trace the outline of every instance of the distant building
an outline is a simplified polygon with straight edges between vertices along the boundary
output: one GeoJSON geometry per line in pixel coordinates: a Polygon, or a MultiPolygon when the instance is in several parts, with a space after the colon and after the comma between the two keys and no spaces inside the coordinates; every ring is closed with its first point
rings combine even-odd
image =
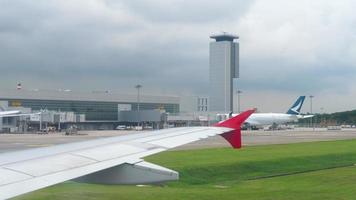
{"type": "MultiPolygon", "coordinates": [[[[34,111],[38,111],[42,109],[53,111],[70,112],[77,114],[85,114],[85,121],[118,121],[118,111],[136,111],[137,107],[137,95],[131,94],[107,93],[85,92],[63,91],[55,91],[37,90],[33,91],[27,90],[2,90],[0,93],[0,101],[7,101],[9,107],[21,107],[30,108],[34,111]]],[[[169,96],[141,95],[140,100],[140,110],[164,110],[171,113],[179,113],[179,97],[169,96]]]]}
{"type": "Polygon", "coordinates": [[[239,78],[239,43],[233,41],[239,37],[234,35],[224,33],[222,34],[209,36],[216,41],[210,43],[209,77],[210,81],[209,110],[212,111],[228,112],[233,111],[233,78],[239,78]]]}
{"type": "Polygon", "coordinates": [[[208,112],[208,104],[209,106],[208,99],[210,99],[206,96],[181,96],[180,99],[180,112],[186,113],[203,112],[208,112]]]}
{"type": "Polygon", "coordinates": [[[35,115],[30,117],[23,117],[19,120],[13,117],[9,118],[0,118],[0,132],[5,129],[5,132],[17,132],[19,125],[19,121],[27,122],[31,125],[38,125],[39,121],[57,126],[60,123],[68,124],[73,123],[82,123],[81,129],[95,129],[105,127],[109,129],[115,128],[117,124],[122,122],[129,123],[137,122],[139,120],[143,122],[156,122],[161,119],[159,115],[166,112],[171,113],[179,113],[179,107],[180,101],[179,97],[169,96],[140,95],[140,115],[137,111],[137,95],[129,94],[123,94],[107,92],[103,93],[91,92],[76,92],[68,90],[55,91],[39,90],[31,90],[0,90],[0,106],[7,110],[20,110],[24,113],[37,112],[41,110],[45,112],[41,116],[35,115]]]}
{"type": "Polygon", "coordinates": [[[197,100],[197,111],[202,112],[207,112],[209,108],[208,107],[208,97],[198,97],[197,100]]]}

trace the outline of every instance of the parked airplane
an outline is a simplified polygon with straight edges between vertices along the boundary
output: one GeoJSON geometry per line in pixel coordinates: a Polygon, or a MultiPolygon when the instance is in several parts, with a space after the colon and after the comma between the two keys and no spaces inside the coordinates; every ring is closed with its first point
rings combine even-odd
{"type": "Polygon", "coordinates": [[[13,111],[5,111],[5,109],[4,108],[0,106],[0,116],[9,115],[18,114],[21,112],[17,110],[13,111]]]}
{"type": "Polygon", "coordinates": [[[221,135],[235,148],[241,148],[241,125],[255,110],[249,110],[211,127],[188,127],[174,128],[128,135],[67,144],[15,152],[0,154],[0,199],[6,199],[69,180],[72,180],[89,183],[114,184],[136,184],[157,183],[166,181],[177,180],[179,175],[178,172],[150,163],[144,161],[142,158],[154,154],[179,146],[215,135],[221,135]]]}
{"type": "Polygon", "coordinates": [[[0,118],[9,117],[27,116],[40,114],[40,112],[38,113],[31,113],[21,114],[21,111],[17,110],[9,111],[4,111],[6,110],[1,107],[0,108],[0,118]]]}
{"type": "Polygon", "coordinates": [[[0,111],[0,116],[4,116],[9,115],[19,114],[21,112],[19,111],[0,111]]]}
{"type": "MultiPolygon", "coordinates": [[[[300,111],[302,107],[303,103],[305,99],[305,96],[300,96],[292,106],[287,112],[288,113],[254,113],[246,120],[245,124],[249,126],[263,126],[277,124],[285,124],[283,123],[298,121],[296,120],[301,119],[313,117],[313,115],[301,115],[300,111]]],[[[225,114],[225,118],[231,117],[232,116],[236,116],[236,114],[232,114],[226,115],[225,114]]]]}

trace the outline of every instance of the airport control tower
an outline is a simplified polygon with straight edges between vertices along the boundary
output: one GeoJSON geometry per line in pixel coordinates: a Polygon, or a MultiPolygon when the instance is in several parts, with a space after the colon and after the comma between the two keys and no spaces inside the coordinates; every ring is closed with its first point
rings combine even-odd
{"type": "Polygon", "coordinates": [[[209,36],[216,41],[210,42],[210,56],[209,65],[210,81],[209,110],[214,111],[225,112],[225,113],[233,111],[233,78],[239,78],[239,43],[233,41],[238,39],[238,36],[230,34],[224,33],[220,34],[209,36]]]}

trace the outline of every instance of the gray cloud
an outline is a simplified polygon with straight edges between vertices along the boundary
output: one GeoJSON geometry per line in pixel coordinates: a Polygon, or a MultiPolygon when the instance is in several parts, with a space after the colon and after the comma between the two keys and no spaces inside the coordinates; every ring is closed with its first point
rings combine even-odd
{"type": "Polygon", "coordinates": [[[17,81],[24,82],[24,87],[49,89],[66,88],[81,90],[106,89],[113,90],[127,90],[139,82],[145,85],[146,90],[173,94],[182,93],[191,93],[206,94],[208,90],[208,56],[209,34],[225,30],[236,33],[241,36],[241,79],[237,81],[240,88],[254,92],[268,90],[275,94],[326,93],[330,91],[339,91],[340,95],[353,95],[356,71],[355,61],[356,45],[356,17],[354,13],[355,3],[348,0],[340,2],[321,0],[311,2],[306,0],[296,2],[279,0],[265,1],[238,1],[228,0],[224,1],[142,0],[138,1],[88,0],[61,1],[56,0],[0,0],[0,81],[0,89],[14,88],[17,81]]]}
{"type": "Polygon", "coordinates": [[[133,12],[143,16],[151,21],[157,22],[170,23],[185,23],[189,24],[193,23],[198,24],[204,23],[207,24],[216,23],[220,23],[224,20],[231,20],[233,21],[240,17],[247,11],[249,6],[254,2],[252,1],[248,2],[241,0],[227,0],[223,1],[203,0],[188,1],[176,0],[167,1],[161,0],[133,0],[125,3],[126,7],[133,12]]]}

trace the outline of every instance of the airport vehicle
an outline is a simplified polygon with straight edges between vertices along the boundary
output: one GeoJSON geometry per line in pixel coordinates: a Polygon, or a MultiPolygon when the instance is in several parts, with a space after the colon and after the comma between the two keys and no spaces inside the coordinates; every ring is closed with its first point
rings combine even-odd
{"type": "MultiPolygon", "coordinates": [[[[287,112],[288,113],[254,113],[246,120],[245,125],[250,126],[262,126],[280,124],[285,124],[283,123],[298,121],[296,120],[301,119],[313,117],[313,115],[301,115],[300,112],[301,109],[304,101],[305,100],[305,96],[300,96],[292,106],[287,112]]],[[[236,116],[236,114],[225,114],[225,118],[228,118],[232,116],[236,116]]]]}
{"type": "Polygon", "coordinates": [[[0,199],[4,199],[9,198],[69,180],[90,183],[113,184],[138,184],[157,183],[174,180],[178,179],[179,173],[177,172],[145,161],[141,158],[154,154],[179,146],[215,135],[221,135],[235,148],[241,148],[241,125],[255,110],[248,110],[234,117],[210,127],[185,127],[166,129],[114,137],[54,146],[15,152],[0,154],[0,199]]]}
{"type": "Polygon", "coordinates": [[[118,125],[116,128],[116,130],[127,130],[127,127],[124,125],[118,125]]]}

